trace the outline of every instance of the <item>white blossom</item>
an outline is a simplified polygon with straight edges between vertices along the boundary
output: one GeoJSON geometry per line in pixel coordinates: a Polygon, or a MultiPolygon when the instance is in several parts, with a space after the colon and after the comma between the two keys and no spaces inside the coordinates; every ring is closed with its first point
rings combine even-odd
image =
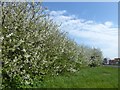
{"type": "Polygon", "coordinates": [[[13,35],[13,33],[10,34],[5,37],[9,37],[13,35]]]}

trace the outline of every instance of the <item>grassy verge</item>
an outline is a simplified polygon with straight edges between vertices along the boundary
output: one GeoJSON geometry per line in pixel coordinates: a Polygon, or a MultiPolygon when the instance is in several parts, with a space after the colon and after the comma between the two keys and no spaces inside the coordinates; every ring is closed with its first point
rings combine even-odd
{"type": "Polygon", "coordinates": [[[46,78],[47,79],[43,82],[36,85],[38,85],[37,88],[39,87],[40,88],[118,88],[118,68],[108,67],[96,67],[94,68],[86,68],[82,69],[78,72],[73,74],[68,74],[54,77],[50,77],[46,78]]]}

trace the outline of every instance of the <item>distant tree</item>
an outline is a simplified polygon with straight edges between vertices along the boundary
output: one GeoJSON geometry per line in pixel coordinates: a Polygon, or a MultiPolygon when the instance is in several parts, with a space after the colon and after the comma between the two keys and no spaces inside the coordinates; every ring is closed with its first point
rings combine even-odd
{"type": "Polygon", "coordinates": [[[92,67],[98,66],[102,64],[103,60],[102,51],[101,53],[100,49],[93,48],[91,57],[90,58],[91,63],[89,65],[92,67]]]}

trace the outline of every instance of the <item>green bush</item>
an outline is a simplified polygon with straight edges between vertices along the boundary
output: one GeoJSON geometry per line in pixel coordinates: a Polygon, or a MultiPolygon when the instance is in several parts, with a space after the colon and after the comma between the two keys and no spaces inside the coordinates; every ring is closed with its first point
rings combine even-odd
{"type": "Polygon", "coordinates": [[[41,3],[22,3],[18,2],[14,3],[3,3],[5,2],[1,3],[2,9],[2,31],[1,29],[2,35],[1,39],[2,45],[2,74],[3,78],[2,83],[2,88],[22,87],[31,86],[35,86],[34,82],[37,80],[41,82],[46,78],[43,78],[47,75],[53,75],[53,76],[66,73],[67,72],[74,72],[80,69],[81,66],[87,66],[89,65],[91,61],[90,59],[91,55],[97,55],[100,57],[93,61],[97,65],[100,63],[102,54],[98,49],[93,50],[93,49],[87,47],[87,48],[81,45],[77,45],[74,41],[70,40],[65,33],[60,31],[57,24],[53,23],[53,20],[49,19],[49,15],[45,12],[46,8],[42,7],[41,3]],[[90,55],[87,53],[91,53],[90,55]]]}

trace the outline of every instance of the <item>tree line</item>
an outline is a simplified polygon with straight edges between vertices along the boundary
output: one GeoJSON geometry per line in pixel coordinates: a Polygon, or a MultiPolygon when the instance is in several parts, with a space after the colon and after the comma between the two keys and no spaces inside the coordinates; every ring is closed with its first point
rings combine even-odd
{"type": "Polygon", "coordinates": [[[102,62],[102,58],[103,58],[101,50],[97,48],[93,48],[83,45],[79,45],[74,41],[67,37],[66,33],[65,32],[61,32],[58,25],[51,19],[50,18],[49,13],[46,13],[46,8],[42,6],[41,2],[34,3],[26,2],[3,2],[0,4],[2,8],[2,21],[1,19],[2,26],[0,34],[1,34],[0,39],[1,44],[2,72],[2,88],[20,87],[23,86],[28,85],[32,86],[33,85],[35,80],[37,80],[41,81],[45,80],[45,76],[55,76],[71,72],[75,72],[80,71],[81,67],[90,66],[90,67],[95,66],[99,66],[102,62]]]}

